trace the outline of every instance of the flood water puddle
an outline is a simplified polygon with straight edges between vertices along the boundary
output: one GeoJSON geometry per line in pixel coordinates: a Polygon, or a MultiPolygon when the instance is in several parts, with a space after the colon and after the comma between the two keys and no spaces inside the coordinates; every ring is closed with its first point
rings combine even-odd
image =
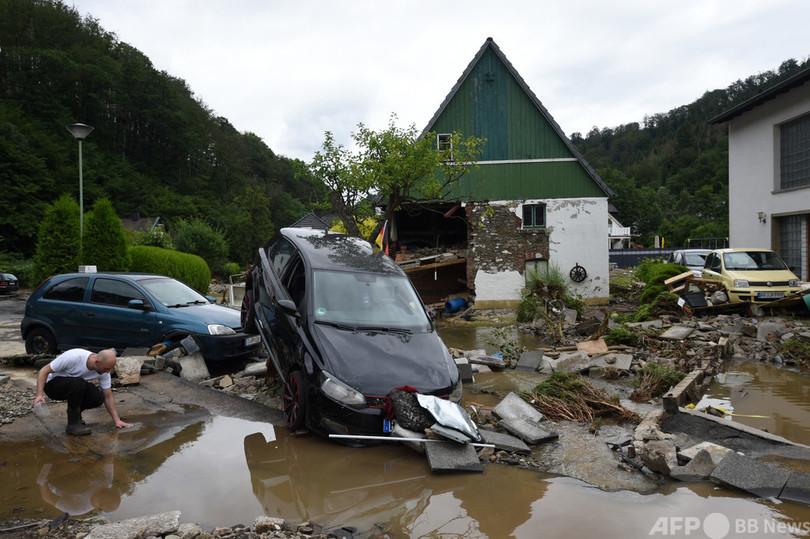
{"type": "Polygon", "coordinates": [[[142,418],[139,430],[81,438],[98,438],[91,449],[53,447],[47,442],[8,443],[0,447],[1,517],[54,518],[66,511],[78,516],[96,512],[113,521],[167,510],[181,510],[181,522],[195,522],[207,527],[249,524],[259,515],[277,516],[294,523],[308,520],[329,528],[349,525],[367,531],[380,522],[393,537],[431,537],[644,536],[679,519],[711,524],[724,518],[733,531],[736,521],[782,523],[810,522],[810,509],[801,505],[762,501],[707,484],[666,483],[653,493],[641,494],[628,490],[606,492],[581,481],[502,465],[487,465],[483,474],[441,475],[431,473],[424,457],[400,445],[359,449],[345,447],[315,436],[292,438],[285,428],[225,417],[212,417],[203,413],[165,414],[142,418]]]}

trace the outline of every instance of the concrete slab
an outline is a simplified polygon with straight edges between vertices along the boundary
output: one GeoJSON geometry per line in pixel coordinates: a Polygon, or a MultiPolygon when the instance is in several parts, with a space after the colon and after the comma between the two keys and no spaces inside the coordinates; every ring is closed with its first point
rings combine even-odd
{"type": "Polygon", "coordinates": [[[679,453],[679,458],[681,457],[687,460],[691,460],[696,457],[696,455],[703,451],[708,452],[712,459],[715,465],[720,463],[720,461],[732,450],[726,447],[710,442],[702,442],[682,450],[679,453]]]}
{"type": "Polygon", "coordinates": [[[425,444],[425,451],[431,471],[437,473],[465,473],[474,472],[479,473],[483,472],[483,467],[480,462],[474,447],[470,444],[461,444],[454,442],[442,442],[430,442],[425,444]]]}
{"type": "Polygon", "coordinates": [[[655,440],[647,443],[641,455],[641,458],[645,465],[652,470],[666,475],[670,474],[672,470],[678,467],[677,461],[675,444],[670,440],[655,440]]]}
{"type": "Polygon", "coordinates": [[[461,379],[462,383],[473,383],[474,381],[472,370],[469,360],[465,357],[454,358],[455,363],[461,379]]]}
{"type": "Polygon", "coordinates": [[[197,382],[211,378],[203,357],[199,352],[192,355],[182,357],[178,360],[182,368],[180,374],[181,378],[197,382]]]}
{"type": "Polygon", "coordinates": [[[790,475],[784,487],[782,492],[779,496],[780,499],[798,502],[806,504],[810,504],[810,474],[803,472],[797,472],[793,471],[790,475]]]}
{"type": "Polygon", "coordinates": [[[129,348],[125,348],[119,357],[136,356],[147,356],[151,348],[145,347],[133,347],[129,348]]]}
{"type": "Polygon", "coordinates": [[[174,532],[178,529],[181,511],[170,511],[164,513],[149,515],[100,525],[92,529],[86,537],[88,539],[111,539],[124,537],[149,536],[158,536],[174,532]]]}
{"type": "Polygon", "coordinates": [[[465,353],[465,356],[471,364],[475,364],[484,365],[492,369],[498,370],[505,368],[505,364],[504,359],[488,355],[479,351],[474,351],[465,353]]]}
{"type": "Polygon", "coordinates": [[[529,454],[531,450],[522,440],[514,436],[485,429],[480,429],[479,431],[485,443],[495,445],[496,449],[525,454],[529,454]]]}
{"type": "Polygon", "coordinates": [[[515,368],[515,370],[531,372],[535,372],[543,363],[543,351],[524,351],[521,355],[515,368]]]}
{"type": "Polygon", "coordinates": [[[695,456],[684,466],[677,466],[670,471],[670,476],[681,481],[701,481],[708,480],[717,465],[715,463],[711,454],[705,449],[697,452],[695,456]]]}
{"type": "Polygon", "coordinates": [[[559,437],[557,433],[544,428],[535,422],[532,422],[523,418],[517,417],[515,418],[503,419],[500,423],[507,431],[520,438],[529,444],[534,445],[555,440],[559,437]]]}
{"type": "Polygon", "coordinates": [[[790,476],[790,472],[769,464],[765,463],[731,452],[725,456],[710,476],[711,481],[723,486],[736,488],[764,498],[779,496],[790,476]]]}
{"type": "Polygon", "coordinates": [[[543,415],[537,410],[512,391],[492,410],[500,419],[523,418],[532,422],[538,422],[543,419],[543,415]]]}
{"type": "Polygon", "coordinates": [[[595,367],[604,369],[611,368],[621,370],[630,370],[633,359],[633,354],[627,354],[609,353],[590,358],[592,363],[591,368],[595,367]]]}
{"type": "Polygon", "coordinates": [[[682,340],[687,338],[694,332],[694,328],[683,326],[673,326],[660,335],[660,338],[670,340],[682,340]]]}
{"type": "Polygon", "coordinates": [[[552,361],[552,368],[554,372],[574,373],[578,373],[589,368],[591,365],[591,359],[585,351],[578,351],[576,352],[571,352],[561,353],[558,359],[552,361]]]}
{"type": "Polygon", "coordinates": [[[267,371],[267,366],[265,362],[250,362],[245,368],[243,372],[244,376],[249,376],[260,377],[266,375],[267,371]]]}
{"type": "Polygon", "coordinates": [[[787,327],[784,324],[776,322],[760,322],[757,327],[757,333],[756,337],[757,341],[765,341],[769,340],[769,337],[774,336],[773,338],[778,338],[789,331],[787,327]]]}

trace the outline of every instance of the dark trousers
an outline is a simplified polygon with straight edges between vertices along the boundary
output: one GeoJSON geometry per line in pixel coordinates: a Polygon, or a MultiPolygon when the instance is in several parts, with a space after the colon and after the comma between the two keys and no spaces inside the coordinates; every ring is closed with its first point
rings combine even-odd
{"type": "Polygon", "coordinates": [[[48,397],[54,400],[66,400],[68,408],[83,410],[101,406],[104,402],[104,396],[100,389],[93,384],[77,377],[60,377],[58,376],[53,378],[45,384],[44,390],[48,397]]]}

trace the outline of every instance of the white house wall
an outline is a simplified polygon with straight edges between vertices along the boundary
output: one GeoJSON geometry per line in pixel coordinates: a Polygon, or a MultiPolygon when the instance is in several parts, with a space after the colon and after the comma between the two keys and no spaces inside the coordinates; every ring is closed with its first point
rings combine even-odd
{"type": "MultiPolygon", "coordinates": [[[[514,222],[519,224],[523,204],[546,204],[546,230],[548,234],[548,248],[544,257],[538,252],[536,258],[544,258],[564,274],[571,292],[593,302],[605,301],[609,296],[609,255],[607,241],[608,206],[606,198],[577,198],[516,201],[491,201],[486,204],[492,207],[507,207],[514,215],[514,222]],[[588,272],[586,280],[578,284],[568,278],[570,271],[578,264],[588,272]]],[[[526,282],[523,268],[517,270],[514,263],[509,267],[500,264],[496,265],[476,264],[474,272],[476,302],[519,300],[526,282]]],[[[502,254],[503,260],[531,258],[531,252],[515,253],[504,247],[502,254]]],[[[473,226],[489,227],[486,217],[482,217],[482,222],[473,226]]],[[[471,246],[474,252],[476,237],[472,237],[471,246]]],[[[516,224],[514,234],[520,233],[516,224]]]]}
{"type": "Polygon", "coordinates": [[[779,173],[779,125],[807,113],[810,109],[810,84],[806,84],[762,104],[729,122],[729,241],[731,247],[754,247],[771,248],[773,217],[795,213],[806,213],[810,208],[810,188],[800,188],[777,192],[779,173]],[[765,222],[761,222],[758,212],[762,212],[765,222]]]}

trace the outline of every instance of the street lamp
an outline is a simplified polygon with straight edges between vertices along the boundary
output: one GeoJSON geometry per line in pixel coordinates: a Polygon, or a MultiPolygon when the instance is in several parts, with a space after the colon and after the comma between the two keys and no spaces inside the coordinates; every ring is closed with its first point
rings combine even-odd
{"type": "Polygon", "coordinates": [[[67,130],[78,140],[79,164],[79,188],[80,210],[80,251],[82,246],[83,230],[83,187],[82,154],[82,141],[95,129],[88,125],[80,123],[74,123],[66,125],[67,130]]]}

